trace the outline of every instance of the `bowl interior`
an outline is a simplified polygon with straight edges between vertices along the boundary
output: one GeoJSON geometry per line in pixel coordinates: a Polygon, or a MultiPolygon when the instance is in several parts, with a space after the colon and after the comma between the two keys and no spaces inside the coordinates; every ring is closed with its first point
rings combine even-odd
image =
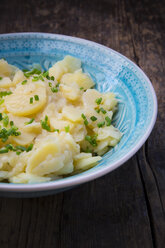
{"type": "MultiPolygon", "coordinates": [[[[129,154],[141,141],[141,146],[147,137],[152,128],[156,114],[155,97],[153,89],[148,79],[142,71],[129,60],[123,56],[112,50],[91,42],[71,37],[47,34],[33,33],[26,34],[0,35],[0,58],[4,57],[8,62],[22,69],[29,69],[36,64],[40,64],[44,70],[46,70],[57,61],[63,59],[65,55],[71,55],[81,59],[84,71],[89,73],[96,83],[96,88],[102,92],[106,92],[111,91],[115,93],[119,101],[119,109],[114,119],[114,124],[124,134],[119,144],[104,155],[102,160],[98,165],[91,169],[82,173],[81,176],[101,170],[105,167],[111,168],[115,163],[121,164],[122,158],[129,154]]],[[[81,175],[75,175],[71,177],[73,178],[79,177],[81,175]]],[[[64,181],[68,178],[60,179],[64,181]]]]}

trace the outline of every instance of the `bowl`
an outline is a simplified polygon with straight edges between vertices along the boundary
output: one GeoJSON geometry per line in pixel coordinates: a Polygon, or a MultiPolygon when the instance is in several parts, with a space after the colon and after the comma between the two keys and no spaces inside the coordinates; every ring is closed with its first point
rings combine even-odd
{"type": "Polygon", "coordinates": [[[100,92],[113,91],[119,100],[119,109],[114,119],[114,125],[124,134],[118,145],[108,151],[103,157],[100,163],[91,169],[83,172],[79,174],[59,179],[51,182],[34,184],[24,184],[0,183],[0,195],[11,197],[33,197],[54,194],[71,188],[102,176],[112,171],[121,165],[134,155],[144,143],[152,131],[156,119],[157,111],[157,101],[155,92],[149,79],[141,69],[126,57],[111,49],[97,43],[82,39],[63,35],[40,33],[16,33],[12,34],[4,34],[0,35],[0,58],[4,58],[10,63],[22,69],[28,69],[35,64],[41,64],[44,70],[46,70],[57,61],[62,59],[66,55],[71,55],[81,59],[84,71],[89,72],[91,76],[96,83],[96,87],[100,92]]]}

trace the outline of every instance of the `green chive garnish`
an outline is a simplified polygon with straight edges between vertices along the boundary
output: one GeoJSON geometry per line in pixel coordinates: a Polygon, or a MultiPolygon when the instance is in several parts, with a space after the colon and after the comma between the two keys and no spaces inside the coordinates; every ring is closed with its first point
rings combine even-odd
{"type": "Polygon", "coordinates": [[[33,104],[33,97],[31,97],[30,100],[30,104],[33,104]]]}
{"type": "Polygon", "coordinates": [[[111,124],[111,119],[107,116],[106,115],[105,119],[107,123],[105,124],[108,126],[112,125],[111,124]]]}
{"type": "Polygon", "coordinates": [[[0,101],[0,105],[2,105],[4,103],[4,99],[1,99],[0,101]]]}
{"type": "Polygon", "coordinates": [[[52,87],[51,90],[53,93],[57,93],[58,91],[59,90],[55,87],[52,87]]]}
{"type": "Polygon", "coordinates": [[[22,83],[22,85],[25,85],[27,82],[27,80],[24,80],[22,83]]]}
{"type": "Polygon", "coordinates": [[[50,80],[54,81],[54,79],[55,79],[53,75],[52,77],[51,75],[50,80]]]}
{"type": "Polygon", "coordinates": [[[26,125],[33,123],[34,119],[33,117],[29,122],[25,122],[25,126],[26,125]]]}
{"type": "Polygon", "coordinates": [[[92,121],[96,121],[97,119],[95,116],[91,116],[90,118],[92,121]]]}
{"type": "Polygon", "coordinates": [[[34,95],[34,97],[35,101],[39,101],[39,96],[38,95],[34,95]]]}
{"type": "Polygon", "coordinates": [[[88,125],[88,121],[85,115],[82,113],[81,116],[84,120],[84,124],[87,126],[88,125]]]}
{"type": "Polygon", "coordinates": [[[87,140],[93,147],[97,146],[97,141],[96,140],[97,136],[96,135],[92,136],[87,135],[85,136],[85,140],[87,140]]]}
{"type": "Polygon", "coordinates": [[[14,122],[12,121],[10,121],[10,126],[14,126],[14,122]]]}
{"type": "Polygon", "coordinates": [[[103,114],[106,114],[106,110],[105,109],[101,107],[100,110],[103,114]]]}
{"type": "Polygon", "coordinates": [[[26,148],[26,152],[28,152],[32,150],[33,148],[33,144],[31,144],[26,148]]]}
{"type": "Polygon", "coordinates": [[[65,132],[69,132],[70,128],[69,124],[68,126],[65,127],[65,132]]]}
{"type": "Polygon", "coordinates": [[[7,114],[4,113],[3,116],[3,124],[6,128],[8,126],[9,120],[9,116],[8,118],[7,114]]]}
{"type": "Polygon", "coordinates": [[[8,91],[2,91],[1,90],[0,95],[1,98],[8,95],[11,95],[13,93],[11,91],[7,92],[8,91]]]}
{"type": "Polygon", "coordinates": [[[94,101],[98,104],[97,105],[101,104],[102,98],[100,97],[101,98],[98,98],[94,101]]]}
{"type": "Polygon", "coordinates": [[[100,128],[104,126],[105,125],[105,121],[99,123],[96,125],[100,128]]]}

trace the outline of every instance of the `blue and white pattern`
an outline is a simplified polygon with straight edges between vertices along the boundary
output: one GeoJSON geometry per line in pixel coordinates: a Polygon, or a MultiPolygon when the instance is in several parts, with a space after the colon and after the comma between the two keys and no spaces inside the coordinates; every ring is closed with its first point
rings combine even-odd
{"type": "MultiPolygon", "coordinates": [[[[35,64],[41,64],[43,69],[47,69],[57,61],[63,59],[65,55],[71,55],[81,59],[84,71],[88,72],[96,83],[96,88],[102,92],[106,92],[111,91],[115,93],[119,101],[119,110],[114,119],[115,126],[119,128],[122,133],[123,131],[123,136],[119,144],[104,155],[102,161],[95,167],[79,175],[75,175],[71,177],[74,181],[74,178],[86,176],[88,174],[97,172],[102,170],[106,167],[110,167],[116,164],[120,165],[122,159],[134,149],[136,150],[139,148],[148,136],[154,124],[156,118],[157,106],[155,94],[149,80],[141,70],[133,63],[128,59],[120,54],[110,49],[95,43],[81,39],[66,36],[40,33],[22,33],[18,34],[14,34],[0,35],[0,58],[3,57],[10,63],[17,66],[22,69],[30,68],[35,64]],[[135,149],[138,143],[140,145],[135,149]]],[[[68,180],[68,178],[60,179],[58,181],[62,181],[68,180]]],[[[134,153],[132,153],[127,159],[134,153]]]]}

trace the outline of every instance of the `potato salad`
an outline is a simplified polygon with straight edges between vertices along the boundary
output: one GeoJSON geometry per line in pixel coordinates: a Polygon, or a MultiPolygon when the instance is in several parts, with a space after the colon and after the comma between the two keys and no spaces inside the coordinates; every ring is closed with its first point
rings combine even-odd
{"type": "Polygon", "coordinates": [[[3,59],[0,60],[0,181],[15,183],[34,183],[45,182],[53,180],[89,169],[96,165],[101,159],[102,155],[107,152],[110,147],[114,147],[120,140],[122,135],[119,130],[112,125],[113,114],[117,109],[117,100],[113,92],[101,93],[94,88],[94,83],[89,74],[83,72],[81,65],[81,61],[77,58],[71,56],[67,56],[62,60],[57,62],[47,71],[42,71],[36,68],[29,70],[21,70],[9,64],[3,59]]]}

